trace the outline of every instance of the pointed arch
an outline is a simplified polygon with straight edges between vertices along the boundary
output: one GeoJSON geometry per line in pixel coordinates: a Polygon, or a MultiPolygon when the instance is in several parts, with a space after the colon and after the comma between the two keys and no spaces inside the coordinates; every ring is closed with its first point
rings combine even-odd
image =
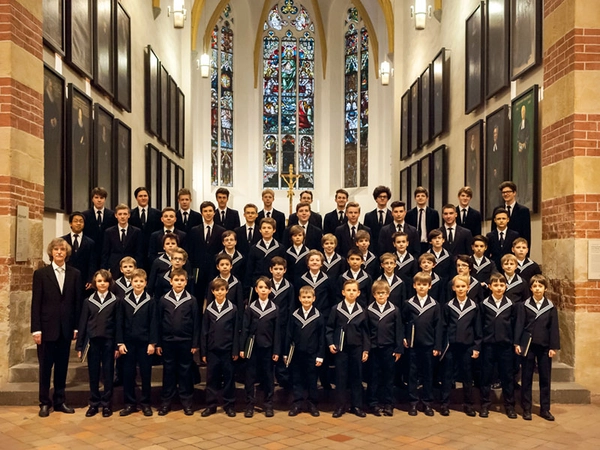
{"type": "Polygon", "coordinates": [[[376,30],[366,9],[363,4],[361,0],[351,0],[351,3],[353,3],[357,9],[368,31],[369,35],[369,43],[372,50],[370,54],[373,59],[375,70],[375,75],[378,80],[379,76],[379,44],[377,35],[376,30]]]}
{"type": "Polygon", "coordinates": [[[394,14],[391,2],[391,0],[378,0],[380,6],[383,12],[386,24],[387,33],[388,37],[388,45],[389,53],[392,54],[394,53],[394,14]]]}
{"type": "MultiPolygon", "coordinates": [[[[196,52],[197,48],[197,39],[198,29],[206,1],[207,0],[195,0],[192,8],[191,27],[191,50],[196,52]]],[[[210,29],[210,27],[207,28],[210,29]]]]}

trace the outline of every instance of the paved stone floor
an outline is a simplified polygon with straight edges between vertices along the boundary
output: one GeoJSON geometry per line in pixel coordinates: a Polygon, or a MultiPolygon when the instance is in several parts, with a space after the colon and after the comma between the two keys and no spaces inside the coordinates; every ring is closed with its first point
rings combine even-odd
{"type": "Polygon", "coordinates": [[[461,411],[453,410],[448,418],[437,414],[432,418],[420,414],[416,417],[409,417],[405,411],[395,411],[394,418],[370,416],[363,419],[347,414],[340,419],[333,419],[330,412],[325,412],[317,419],[304,413],[292,418],[287,416],[287,411],[275,410],[275,418],[266,418],[259,412],[250,420],[240,414],[235,418],[226,417],[220,408],[217,414],[207,418],[201,418],[199,412],[189,418],[180,410],[163,417],[144,417],[139,413],[123,418],[116,413],[110,418],[84,418],[85,409],[78,408],[73,416],[55,412],[43,420],[37,416],[38,407],[0,407],[0,450],[32,449],[135,449],[244,449],[325,448],[338,449],[365,448],[374,444],[381,448],[516,449],[565,449],[600,449],[600,404],[596,402],[589,405],[553,405],[552,411],[557,420],[551,424],[534,414],[533,421],[511,420],[499,412],[492,412],[488,419],[468,418],[461,411]]]}

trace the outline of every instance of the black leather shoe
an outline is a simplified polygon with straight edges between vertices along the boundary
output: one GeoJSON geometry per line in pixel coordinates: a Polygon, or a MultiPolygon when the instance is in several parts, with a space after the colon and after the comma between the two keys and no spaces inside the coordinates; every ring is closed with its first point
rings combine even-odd
{"type": "Polygon", "coordinates": [[[70,407],[64,403],[62,403],[54,406],[54,411],[56,412],[60,412],[68,414],[74,414],[75,412],[74,408],[70,407]]]}
{"type": "Polygon", "coordinates": [[[517,419],[518,416],[517,415],[513,406],[506,408],[506,414],[508,418],[513,419],[517,419]]]}
{"type": "Polygon", "coordinates": [[[388,417],[392,417],[393,415],[393,407],[390,405],[385,405],[383,408],[383,415],[388,417]]]}
{"type": "Polygon", "coordinates": [[[489,416],[489,411],[487,407],[483,406],[482,406],[480,411],[479,413],[479,417],[484,418],[488,418],[489,416]]]}
{"type": "Polygon", "coordinates": [[[113,413],[111,408],[107,407],[104,407],[102,411],[102,416],[106,418],[112,416],[113,413]]]}
{"type": "Polygon", "coordinates": [[[244,416],[244,417],[248,418],[252,418],[254,414],[254,408],[252,407],[248,407],[245,409],[244,416]]]}
{"type": "Polygon", "coordinates": [[[340,418],[344,413],[344,409],[342,408],[336,408],[333,413],[332,416],[334,418],[340,418]]]}
{"type": "Polygon", "coordinates": [[[434,416],[434,412],[430,405],[426,405],[424,408],[424,414],[429,417],[434,416]]]}
{"type": "Polygon", "coordinates": [[[464,405],[463,409],[466,415],[470,417],[475,417],[476,415],[476,413],[472,405],[464,405]]]}
{"type": "Polygon", "coordinates": [[[296,416],[301,412],[299,407],[295,405],[293,405],[290,410],[289,409],[288,415],[292,417],[296,416]]]}
{"type": "Polygon", "coordinates": [[[523,419],[526,420],[531,421],[532,419],[532,415],[530,410],[524,410],[523,413],[523,419]]]}
{"type": "Polygon", "coordinates": [[[87,411],[85,415],[87,417],[91,417],[95,416],[98,412],[98,408],[95,406],[90,406],[87,411]]]}
{"type": "Polygon", "coordinates": [[[554,421],[555,420],[554,416],[549,412],[551,411],[542,411],[541,413],[540,411],[540,416],[546,420],[550,421],[554,421]]]}
{"type": "Polygon", "coordinates": [[[320,415],[320,413],[316,406],[311,404],[310,406],[309,404],[309,412],[312,417],[319,417],[320,415]]]}
{"type": "Polygon", "coordinates": [[[274,411],[272,407],[269,407],[265,408],[265,417],[267,417],[269,418],[274,416],[274,411]]]}
{"type": "Polygon", "coordinates": [[[202,411],[201,416],[202,417],[208,417],[211,415],[216,413],[216,407],[208,407],[202,411]]]}
{"type": "Polygon", "coordinates": [[[236,417],[236,412],[234,408],[232,407],[227,407],[229,408],[225,408],[225,412],[228,417],[236,417]]]}
{"type": "Polygon", "coordinates": [[[147,417],[149,417],[153,415],[153,412],[151,407],[149,406],[143,406],[142,409],[143,415],[147,417]]]}
{"type": "Polygon", "coordinates": [[[158,414],[159,416],[163,416],[167,415],[170,411],[170,407],[168,406],[161,406],[158,410],[158,414]]]}
{"type": "Polygon", "coordinates": [[[365,416],[366,418],[366,413],[360,408],[356,407],[352,407],[350,410],[350,412],[358,417],[364,418],[365,416]]]}
{"type": "Polygon", "coordinates": [[[410,405],[408,411],[408,415],[411,416],[417,416],[418,413],[416,405],[410,405]]]}
{"type": "Polygon", "coordinates": [[[192,416],[194,413],[194,411],[192,407],[184,407],[183,410],[185,415],[188,416],[192,416]]]}
{"type": "Polygon", "coordinates": [[[450,412],[449,413],[449,409],[447,405],[441,405],[440,408],[440,415],[445,416],[449,416],[450,412]]]}
{"type": "Polygon", "coordinates": [[[48,417],[50,413],[50,409],[49,405],[42,405],[41,404],[39,414],[38,412],[39,417],[48,417]]]}
{"type": "Polygon", "coordinates": [[[126,405],[125,408],[120,411],[119,415],[122,416],[122,417],[131,415],[133,413],[137,412],[137,410],[135,406],[131,405],[126,405]]]}
{"type": "Polygon", "coordinates": [[[381,407],[379,406],[373,406],[375,407],[371,407],[371,411],[370,412],[375,416],[379,417],[381,416],[383,411],[381,407]]]}

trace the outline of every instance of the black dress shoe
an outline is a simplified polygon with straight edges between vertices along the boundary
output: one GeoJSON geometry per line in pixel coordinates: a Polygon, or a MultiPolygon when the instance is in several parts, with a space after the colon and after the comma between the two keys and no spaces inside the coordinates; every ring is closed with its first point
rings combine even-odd
{"type": "Polygon", "coordinates": [[[64,403],[61,403],[54,406],[54,411],[56,412],[60,412],[68,414],[74,414],[75,412],[74,408],[70,407],[64,403]]]}
{"type": "Polygon", "coordinates": [[[98,412],[98,408],[95,406],[90,406],[86,412],[85,416],[87,417],[91,417],[95,416],[98,412]]]}
{"type": "Polygon", "coordinates": [[[383,408],[383,415],[388,417],[392,417],[393,415],[393,407],[390,405],[385,405],[383,408]]]}
{"type": "Polygon", "coordinates": [[[524,410],[523,413],[523,419],[526,420],[531,421],[532,419],[532,415],[530,410],[524,410]]]}
{"type": "Polygon", "coordinates": [[[334,418],[340,418],[344,413],[344,409],[342,408],[336,408],[333,413],[332,416],[334,418]]]}
{"type": "Polygon", "coordinates": [[[506,414],[508,418],[513,419],[517,419],[517,414],[515,411],[514,407],[511,406],[506,408],[506,414]]]}
{"type": "Polygon", "coordinates": [[[228,417],[236,417],[236,412],[234,408],[232,407],[227,407],[226,409],[225,407],[225,412],[228,417]]]}
{"type": "Polygon", "coordinates": [[[449,409],[447,405],[441,405],[440,408],[440,415],[445,416],[449,416],[450,412],[449,413],[449,409]]]}
{"type": "Polygon", "coordinates": [[[408,415],[413,416],[417,416],[418,412],[417,410],[417,406],[415,405],[410,405],[408,411],[408,415]]]}
{"type": "Polygon", "coordinates": [[[555,420],[554,416],[549,412],[551,411],[542,411],[541,413],[540,411],[540,416],[546,420],[550,421],[554,421],[555,420]]]}
{"type": "Polygon", "coordinates": [[[309,404],[309,412],[312,417],[319,417],[320,415],[320,413],[316,406],[311,404],[310,406],[309,404]]]}
{"type": "Polygon", "coordinates": [[[111,408],[107,407],[104,407],[102,411],[102,416],[106,418],[112,416],[113,413],[111,408]]]}
{"type": "Polygon", "coordinates": [[[365,416],[366,418],[366,414],[361,408],[357,407],[352,407],[350,410],[350,412],[358,417],[364,418],[365,416]]]}
{"type": "Polygon", "coordinates": [[[41,404],[39,414],[38,412],[39,417],[48,417],[50,413],[50,409],[49,405],[42,405],[41,404]]]}
{"type": "Polygon", "coordinates": [[[426,405],[424,408],[424,414],[429,417],[434,416],[434,412],[430,405],[426,405]]]}
{"type": "Polygon", "coordinates": [[[489,411],[487,407],[483,406],[482,406],[480,411],[479,413],[479,417],[484,418],[488,418],[489,416],[489,411]]]}
{"type": "Polygon", "coordinates": [[[289,409],[288,415],[292,417],[296,416],[301,412],[299,407],[295,405],[293,405],[290,410],[289,409]]]}
{"type": "Polygon", "coordinates": [[[373,406],[375,407],[371,407],[371,411],[370,412],[375,416],[379,417],[382,415],[383,409],[379,406],[373,406]]]}
{"type": "Polygon", "coordinates": [[[149,406],[143,406],[142,409],[143,415],[147,417],[149,417],[153,415],[153,412],[151,407],[149,406]]]}
{"type": "Polygon", "coordinates": [[[137,410],[135,406],[131,405],[126,405],[125,408],[120,411],[119,415],[122,416],[122,417],[131,415],[133,413],[137,412],[137,410]]]}
{"type": "Polygon", "coordinates": [[[202,417],[208,417],[211,415],[216,413],[217,408],[215,407],[208,407],[202,411],[201,416],[202,417]]]}
{"type": "Polygon", "coordinates": [[[188,416],[192,416],[194,413],[194,411],[192,407],[184,407],[183,410],[185,415],[188,416]]]}
{"type": "Polygon", "coordinates": [[[463,409],[466,415],[470,417],[475,417],[476,415],[476,413],[472,405],[464,405],[463,409]]]}
{"type": "Polygon", "coordinates": [[[245,409],[244,416],[244,417],[248,418],[252,418],[254,414],[254,408],[252,407],[248,407],[245,409]]]}
{"type": "Polygon", "coordinates": [[[168,406],[161,406],[158,410],[158,414],[159,416],[163,416],[167,415],[170,411],[170,407],[168,406]]]}
{"type": "Polygon", "coordinates": [[[269,417],[274,417],[274,411],[272,407],[266,407],[265,410],[265,417],[271,418],[269,417]]]}

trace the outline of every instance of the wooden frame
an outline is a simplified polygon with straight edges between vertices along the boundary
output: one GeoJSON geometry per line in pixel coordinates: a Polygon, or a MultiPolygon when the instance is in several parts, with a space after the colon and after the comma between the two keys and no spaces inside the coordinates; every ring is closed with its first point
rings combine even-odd
{"type": "Polygon", "coordinates": [[[92,0],[71,0],[66,3],[66,60],[70,66],[81,74],[89,79],[93,79],[94,65],[94,36],[93,32],[94,26],[92,0]]]}
{"type": "Polygon", "coordinates": [[[161,209],[168,206],[173,206],[169,204],[169,168],[168,166],[169,162],[169,158],[165,154],[161,152],[160,155],[160,162],[159,166],[160,170],[160,179],[159,192],[161,200],[161,209]]]}
{"type": "Polygon", "coordinates": [[[145,79],[146,83],[145,88],[146,93],[145,104],[146,128],[149,133],[158,137],[160,136],[159,130],[160,122],[159,96],[160,88],[159,84],[160,74],[160,62],[157,56],[154,52],[151,46],[147,46],[145,79]]]}
{"type": "Polygon", "coordinates": [[[173,206],[178,204],[177,201],[177,164],[171,160],[169,160],[169,183],[168,181],[169,188],[169,192],[168,196],[169,200],[168,206],[173,206]]]}
{"type": "Polygon", "coordinates": [[[443,207],[447,202],[447,184],[448,180],[447,176],[446,145],[442,145],[432,152],[431,169],[431,177],[433,181],[431,186],[429,206],[441,212],[443,207]]]}
{"type": "Polygon", "coordinates": [[[93,124],[93,104],[92,99],[70,82],[68,89],[67,128],[66,138],[67,142],[66,193],[66,204],[68,213],[75,211],[84,211],[90,207],[90,199],[89,194],[92,188],[92,164],[93,146],[92,142],[93,124]]]}
{"type": "Polygon", "coordinates": [[[65,25],[64,21],[65,13],[65,0],[42,0],[43,14],[43,43],[54,51],[64,57],[65,43],[65,25]]]}
{"type": "Polygon", "coordinates": [[[432,80],[431,75],[432,65],[430,63],[425,70],[420,76],[420,103],[421,105],[420,110],[421,144],[423,147],[431,141],[432,130],[431,109],[431,102],[432,80]]]}
{"type": "Polygon", "coordinates": [[[177,108],[178,112],[177,117],[177,147],[176,152],[179,157],[184,158],[185,156],[185,96],[182,90],[178,86],[177,93],[177,108]]]}
{"type": "Polygon", "coordinates": [[[181,166],[177,166],[177,189],[175,195],[176,198],[177,196],[177,192],[178,194],[179,190],[185,187],[185,171],[181,166]]]}
{"type": "Polygon", "coordinates": [[[114,198],[112,194],[113,190],[113,140],[113,122],[114,118],[112,114],[98,103],[94,104],[94,153],[93,162],[94,186],[103,187],[109,192],[106,201],[107,208],[113,206],[113,202],[114,198]]]}
{"type": "Polygon", "coordinates": [[[534,213],[538,212],[540,180],[539,173],[539,155],[538,120],[539,116],[538,105],[538,85],[535,85],[511,101],[511,174],[510,178],[518,187],[518,201],[529,208],[534,213]]]}
{"type": "Polygon", "coordinates": [[[94,33],[94,85],[112,98],[115,92],[114,65],[115,36],[114,23],[116,0],[94,0],[94,16],[95,20],[94,33]]]}
{"type": "Polygon", "coordinates": [[[465,25],[465,114],[468,114],[483,104],[484,92],[483,74],[484,58],[484,2],[481,2],[472,14],[467,19],[465,25]]]}
{"type": "Polygon", "coordinates": [[[129,15],[120,3],[117,3],[115,15],[116,19],[115,46],[115,74],[114,78],[115,84],[115,103],[127,112],[131,112],[132,103],[131,82],[131,20],[129,15]]]}
{"type": "Polygon", "coordinates": [[[433,78],[433,98],[432,102],[433,106],[433,123],[432,138],[434,138],[446,131],[448,118],[446,113],[448,104],[447,82],[445,48],[442,48],[432,62],[433,78]]]}
{"type": "Polygon", "coordinates": [[[485,70],[486,86],[486,99],[491,98],[509,85],[509,27],[508,14],[509,0],[487,0],[485,16],[486,28],[486,66],[485,70]]]}
{"type": "Polygon", "coordinates": [[[411,209],[412,199],[410,191],[409,174],[409,167],[405,167],[404,169],[400,171],[400,190],[399,188],[400,196],[400,200],[405,201],[407,210],[411,209]]]}
{"type": "Polygon", "coordinates": [[[65,146],[65,78],[45,63],[44,68],[44,138],[44,210],[64,212],[65,208],[65,156],[64,152],[65,146]]]}
{"type": "Polygon", "coordinates": [[[114,133],[113,154],[114,167],[113,180],[113,189],[117,196],[116,203],[120,203],[131,204],[131,171],[132,133],[131,128],[119,119],[115,119],[113,133],[114,133]]]}
{"type": "Polygon", "coordinates": [[[431,191],[431,154],[427,154],[421,158],[419,162],[420,166],[420,186],[424,187],[429,191],[431,191]]]}
{"type": "Polygon", "coordinates": [[[169,118],[168,141],[168,146],[171,151],[176,152],[177,150],[177,85],[174,79],[170,75],[169,80],[169,118]]]}
{"type": "Polygon", "coordinates": [[[160,92],[159,103],[159,121],[160,125],[159,130],[159,139],[164,143],[168,145],[169,117],[169,74],[162,62],[160,65],[160,78],[159,83],[160,87],[159,94],[160,92]]]}
{"type": "Polygon", "coordinates": [[[510,68],[511,80],[516,80],[528,71],[541,63],[542,47],[542,34],[541,30],[542,22],[542,0],[511,0],[510,41],[510,68]]]}
{"type": "Polygon", "coordinates": [[[149,143],[146,146],[146,180],[145,184],[149,189],[151,194],[150,199],[150,206],[158,209],[162,209],[161,200],[161,196],[159,193],[160,180],[159,161],[159,149],[149,143]]]}
{"type": "Polygon", "coordinates": [[[498,186],[509,178],[510,157],[509,144],[510,128],[509,130],[508,105],[503,105],[486,117],[485,175],[485,201],[484,210],[486,219],[491,219],[494,208],[503,202],[498,186]],[[497,128],[497,132],[493,131],[497,128]]]}
{"type": "Polygon", "coordinates": [[[409,168],[409,189],[411,193],[414,193],[416,189],[420,184],[420,166],[419,161],[415,161],[409,168]]]}
{"type": "Polygon", "coordinates": [[[465,130],[465,144],[464,142],[465,154],[464,185],[472,188],[473,192],[473,196],[470,204],[473,208],[482,212],[483,184],[483,132],[484,124],[483,120],[479,120],[465,130]]]}
{"type": "Polygon", "coordinates": [[[410,87],[410,94],[411,98],[410,105],[410,113],[411,133],[410,150],[411,154],[417,153],[421,148],[420,105],[420,81],[418,77],[410,87]]]}
{"type": "Polygon", "coordinates": [[[410,148],[410,90],[408,90],[401,96],[401,137],[400,156],[400,160],[405,160],[411,155],[410,148]]]}

